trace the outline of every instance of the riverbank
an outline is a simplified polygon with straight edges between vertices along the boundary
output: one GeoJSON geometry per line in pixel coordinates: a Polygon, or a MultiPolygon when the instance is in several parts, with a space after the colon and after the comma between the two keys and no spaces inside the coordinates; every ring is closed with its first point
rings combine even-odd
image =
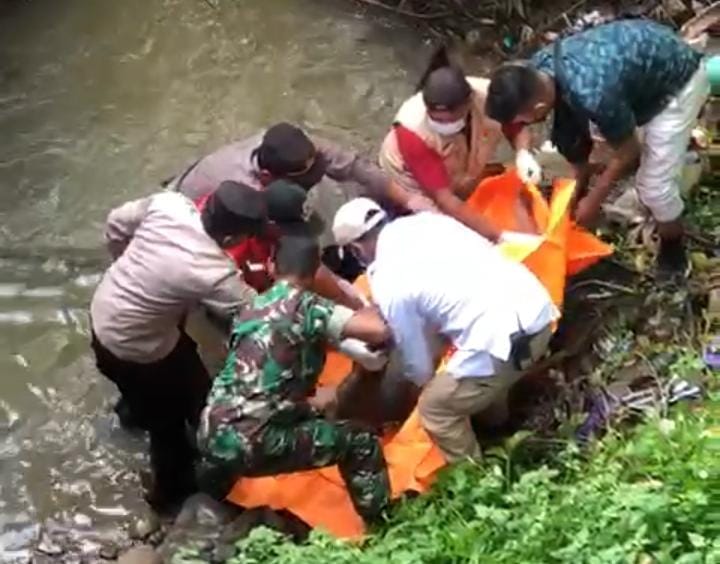
{"type": "Polygon", "coordinates": [[[697,9],[711,2],[687,2],[680,0],[647,0],[640,2],[625,0],[496,0],[479,2],[462,0],[349,0],[361,9],[373,14],[390,14],[431,36],[435,42],[453,42],[459,50],[474,55],[481,55],[493,63],[511,57],[524,57],[557,36],[589,23],[621,17],[648,17],[678,28],[695,15],[697,9]]]}

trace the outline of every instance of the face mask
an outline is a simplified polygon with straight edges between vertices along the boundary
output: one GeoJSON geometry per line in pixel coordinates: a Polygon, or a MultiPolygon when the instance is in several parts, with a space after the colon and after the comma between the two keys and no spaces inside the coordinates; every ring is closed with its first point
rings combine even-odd
{"type": "Polygon", "coordinates": [[[463,130],[466,124],[466,117],[453,122],[438,122],[429,117],[428,118],[428,126],[436,133],[442,136],[451,136],[456,134],[463,130]]]}

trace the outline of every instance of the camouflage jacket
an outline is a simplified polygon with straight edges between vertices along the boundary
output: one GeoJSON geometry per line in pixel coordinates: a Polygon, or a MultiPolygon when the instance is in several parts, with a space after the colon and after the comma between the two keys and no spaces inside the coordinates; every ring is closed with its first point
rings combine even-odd
{"type": "Polygon", "coordinates": [[[281,280],[254,300],[253,306],[238,316],[234,322],[228,355],[224,367],[215,379],[202,418],[199,435],[200,445],[217,457],[229,457],[239,446],[237,441],[247,441],[269,421],[291,425],[294,421],[312,414],[313,410],[307,402],[307,397],[314,389],[325,360],[325,348],[328,341],[334,342],[340,339],[343,327],[352,315],[352,311],[307,291],[300,290],[281,280]]]}

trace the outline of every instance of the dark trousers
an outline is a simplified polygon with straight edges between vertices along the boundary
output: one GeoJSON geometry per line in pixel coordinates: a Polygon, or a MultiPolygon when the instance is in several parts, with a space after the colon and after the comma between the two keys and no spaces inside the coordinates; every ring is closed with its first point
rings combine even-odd
{"type": "Polygon", "coordinates": [[[187,425],[196,430],[210,387],[210,378],[197,352],[196,343],[183,332],[180,339],[171,353],[162,360],[147,364],[125,361],[118,358],[101,344],[93,333],[92,345],[99,371],[117,385],[133,418],[139,426],[149,432],[151,462],[155,487],[149,497],[159,506],[176,503],[194,491],[194,464],[195,452],[188,435],[187,425]]]}

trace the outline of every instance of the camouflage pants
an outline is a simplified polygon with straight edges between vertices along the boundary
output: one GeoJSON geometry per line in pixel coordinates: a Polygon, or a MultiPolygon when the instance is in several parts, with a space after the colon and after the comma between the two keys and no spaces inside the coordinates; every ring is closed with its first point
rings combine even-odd
{"type": "Polygon", "coordinates": [[[220,464],[237,476],[257,477],[320,468],[337,464],[346,485],[356,511],[367,522],[376,521],[389,502],[390,488],[386,465],[379,441],[375,434],[346,421],[333,422],[322,418],[312,418],[299,421],[287,426],[272,424],[266,425],[249,444],[249,448],[241,451],[235,461],[222,461],[215,459],[213,466],[220,464]]]}

